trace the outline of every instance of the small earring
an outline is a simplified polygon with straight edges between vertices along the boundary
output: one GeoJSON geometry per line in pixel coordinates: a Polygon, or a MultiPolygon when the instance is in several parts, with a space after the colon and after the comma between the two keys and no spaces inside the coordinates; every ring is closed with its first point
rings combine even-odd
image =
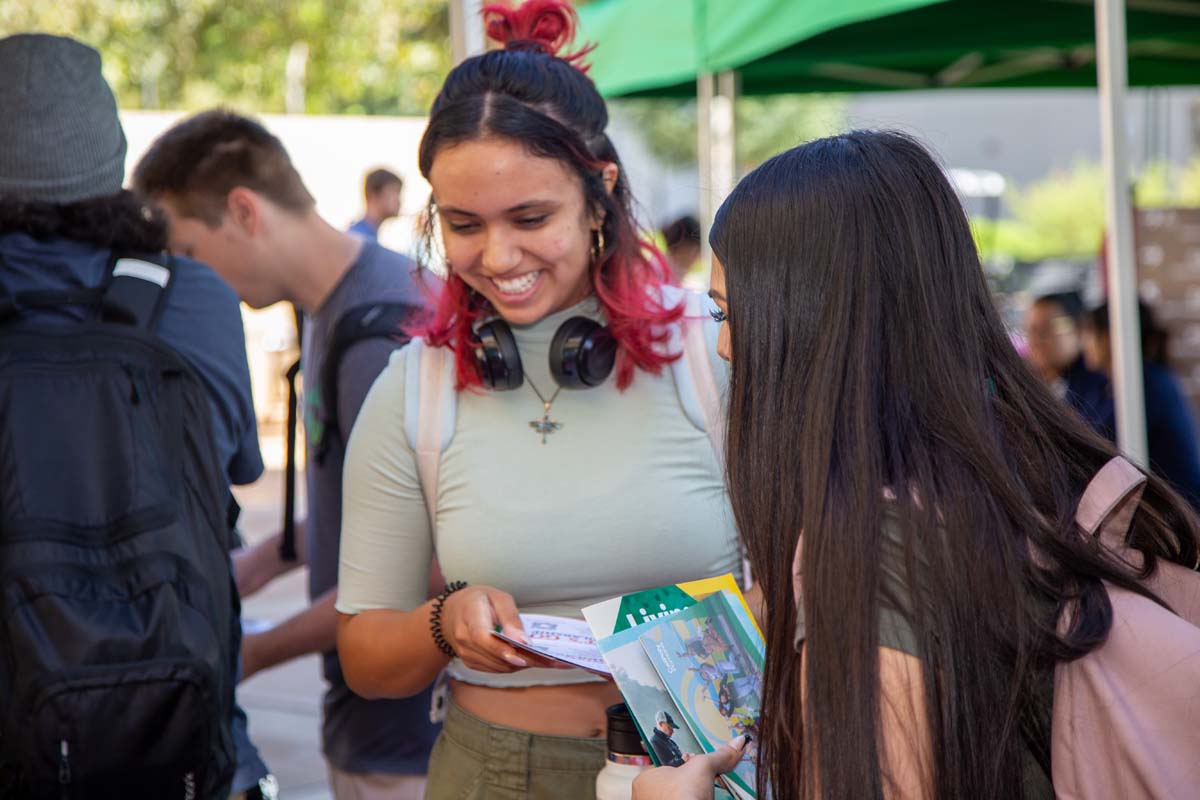
{"type": "Polygon", "coordinates": [[[602,229],[596,229],[594,232],[592,254],[592,259],[593,263],[600,260],[604,253],[606,245],[604,235],[602,229]]]}

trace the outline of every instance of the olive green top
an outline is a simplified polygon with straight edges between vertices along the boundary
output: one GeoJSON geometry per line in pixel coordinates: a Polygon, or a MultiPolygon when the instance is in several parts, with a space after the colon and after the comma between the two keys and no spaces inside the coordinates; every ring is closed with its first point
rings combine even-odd
{"type": "MultiPolygon", "coordinates": [[[[924,660],[925,650],[912,622],[912,599],[906,578],[904,544],[899,520],[894,513],[887,512],[884,519],[881,560],[881,581],[878,596],[879,646],[905,653],[924,660]]],[[[1024,768],[1024,797],[1028,800],[1053,800],[1055,796],[1050,777],[1042,767],[1027,743],[1024,768]]],[[[1053,697],[1053,673],[1047,675],[1038,693],[1044,702],[1045,731],[1049,731],[1053,697]]],[[[805,610],[801,599],[797,597],[797,620],[794,644],[798,652],[806,636],[805,610]]],[[[918,564],[923,563],[918,555],[918,564]]]]}

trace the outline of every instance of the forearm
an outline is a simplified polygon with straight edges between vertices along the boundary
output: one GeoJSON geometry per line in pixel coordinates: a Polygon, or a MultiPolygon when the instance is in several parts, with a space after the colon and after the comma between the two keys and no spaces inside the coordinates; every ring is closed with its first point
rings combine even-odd
{"type": "Polygon", "coordinates": [[[340,614],[338,620],[337,645],[344,676],[351,689],[367,699],[408,697],[416,694],[431,684],[450,660],[434,644],[430,630],[430,617],[432,606],[432,600],[410,611],[384,609],[372,610],[353,615],[340,614]]]}
{"type": "Polygon", "coordinates": [[[293,561],[284,561],[280,555],[280,547],[282,540],[282,531],[250,547],[240,549],[233,554],[235,576],[240,596],[244,598],[252,595],[275,578],[305,564],[304,544],[306,537],[306,520],[299,520],[296,524],[297,559],[293,561]]]}
{"type": "Polygon", "coordinates": [[[317,599],[306,609],[265,632],[246,636],[243,645],[243,673],[246,678],[255,673],[312,653],[325,653],[335,649],[337,631],[336,588],[328,591],[317,599]]]}

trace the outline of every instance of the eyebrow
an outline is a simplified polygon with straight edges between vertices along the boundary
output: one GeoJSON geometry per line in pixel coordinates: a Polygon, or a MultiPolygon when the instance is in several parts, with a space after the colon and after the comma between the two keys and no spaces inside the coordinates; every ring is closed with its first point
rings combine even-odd
{"type": "MultiPolygon", "coordinates": [[[[537,200],[529,201],[516,205],[505,210],[503,214],[512,214],[519,213],[536,208],[557,208],[559,204],[556,200],[537,200]]],[[[441,212],[473,217],[479,217],[477,213],[451,206],[442,205],[438,207],[441,212]]]]}
{"type": "Polygon", "coordinates": [[[712,299],[718,301],[726,302],[727,300],[724,294],[713,289],[708,290],[708,296],[712,299]]]}

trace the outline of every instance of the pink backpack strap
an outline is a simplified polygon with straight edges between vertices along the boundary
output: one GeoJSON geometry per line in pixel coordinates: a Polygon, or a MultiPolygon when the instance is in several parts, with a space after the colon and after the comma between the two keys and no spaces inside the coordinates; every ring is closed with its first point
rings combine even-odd
{"type": "Polygon", "coordinates": [[[1086,487],[1076,511],[1076,523],[1090,536],[1099,536],[1102,543],[1111,549],[1118,550],[1124,547],[1133,516],[1140,502],[1147,478],[1138,468],[1122,457],[1118,456],[1113,458],[1099,470],[1086,487]]]}

